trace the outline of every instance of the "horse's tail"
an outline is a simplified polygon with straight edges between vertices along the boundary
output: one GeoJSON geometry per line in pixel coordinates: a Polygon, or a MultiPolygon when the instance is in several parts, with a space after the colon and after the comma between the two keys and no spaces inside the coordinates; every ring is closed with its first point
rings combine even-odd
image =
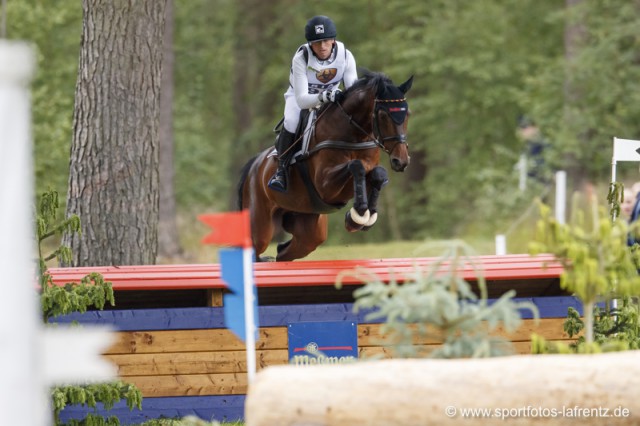
{"type": "Polygon", "coordinates": [[[249,174],[251,167],[256,160],[257,159],[257,155],[252,158],[245,164],[241,170],[239,183],[237,189],[237,209],[242,211],[243,207],[243,188],[249,174]]]}

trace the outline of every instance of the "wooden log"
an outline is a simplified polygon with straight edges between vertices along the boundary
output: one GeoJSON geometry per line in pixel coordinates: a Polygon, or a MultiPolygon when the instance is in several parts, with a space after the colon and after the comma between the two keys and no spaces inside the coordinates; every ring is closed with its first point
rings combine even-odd
{"type": "Polygon", "coordinates": [[[267,368],[258,373],[248,392],[245,413],[246,426],[287,425],[340,426],[349,425],[369,426],[380,425],[404,426],[454,424],[474,425],[499,424],[542,424],[563,425],[640,424],[640,402],[635,391],[640,384],[640,350],[617,353],[590,355],[532,355],[485,359],[447,360],[384,360],[343,365],[318,365],[310,367],[279,366],[267,368]]]}

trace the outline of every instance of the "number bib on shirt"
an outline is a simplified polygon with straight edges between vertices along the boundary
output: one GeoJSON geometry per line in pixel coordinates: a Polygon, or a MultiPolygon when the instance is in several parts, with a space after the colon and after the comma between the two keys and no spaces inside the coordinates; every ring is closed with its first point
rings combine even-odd
{"type": "Polygon", "coordinates": [[[346,51],[343,43],[336,41],[336,47],[337,51],[333,60],[319,61],[312,51],[308,44],[301,45],[301,48],[307,49],[308,56],[307,67],[307,76],[309,84],[309,93],[313,94],[337,87],[343,76],[346,63],[346,51]]]}

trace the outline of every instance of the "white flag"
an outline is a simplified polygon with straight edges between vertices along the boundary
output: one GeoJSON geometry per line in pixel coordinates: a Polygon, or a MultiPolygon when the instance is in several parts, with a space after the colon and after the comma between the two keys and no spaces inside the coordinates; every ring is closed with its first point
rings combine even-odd
{"type": "Polygon", "coordinates": [[[613,153],[613,161],[627,161],[640,162],[640,141],[636,140],[614,138],[613,153]]]}

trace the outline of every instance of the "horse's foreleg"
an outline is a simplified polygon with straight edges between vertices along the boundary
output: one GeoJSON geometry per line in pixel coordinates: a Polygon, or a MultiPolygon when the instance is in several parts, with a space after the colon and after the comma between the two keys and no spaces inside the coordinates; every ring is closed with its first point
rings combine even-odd
{"type": "Polygon", "coordinates": [[[370,213],[368,208],[368,204],[366,186],[366,171],[363,164],[360,160],[353,160],[348,165],[348,171],[353,175],[354,189],[354,203],[352,208],[346,213],[345,220],[345,228],[350,232],[354,232],[361,229],[370,219],[370,213]]]}
{"type": "Polygon", "coordinates": [[[361,230],[366,231],[377,221],[377,205],[380,193],[384,185],[386,185],[389,181],[386,169],[380,166],[376,166],[368,175],[369,187],[370,187],[369,202],[370,219],[361,230]]]}

